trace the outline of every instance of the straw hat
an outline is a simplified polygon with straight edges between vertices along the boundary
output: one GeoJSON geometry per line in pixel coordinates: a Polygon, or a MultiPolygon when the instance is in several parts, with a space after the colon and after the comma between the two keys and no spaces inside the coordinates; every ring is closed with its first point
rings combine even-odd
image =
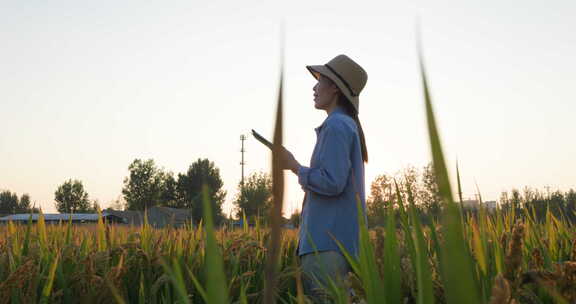
{"type": "Polygon", "coordinates": [[[367,73],[363,68],[347,56],[345,55],[339,55],[334,58],[324,65],[319,65],[305,66],[317,80],[321,74],[322,75],[332,80],[353,105],[357,112],[359,111],[359,95],[365,86],[367,81],[367,73]]]}

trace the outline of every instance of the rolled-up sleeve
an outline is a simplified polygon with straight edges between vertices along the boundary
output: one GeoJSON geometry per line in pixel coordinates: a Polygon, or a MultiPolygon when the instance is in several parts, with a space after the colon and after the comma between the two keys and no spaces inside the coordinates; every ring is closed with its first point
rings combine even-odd
{"type": "Polygon", "coordinates": [[[343,192],[347,183],[350,174],[351,162],[350,158],[352,137],[351,131],[344,126],[339,124],[331,124],[325,126],[319,137],[319,149],[316,164],[312,167],[307,167],[301,166],[298,171],[298,180],[303,189],[314,192],[321,195],[332,196],[337,196],[343,192]]]}

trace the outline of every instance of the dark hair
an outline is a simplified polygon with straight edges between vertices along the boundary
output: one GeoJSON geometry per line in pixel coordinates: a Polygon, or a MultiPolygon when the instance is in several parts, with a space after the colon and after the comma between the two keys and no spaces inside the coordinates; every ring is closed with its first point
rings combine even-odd
{"type": "Polygon", "coordinates": [[[362,157],[364,162],[368,163],[368,155],[364,133],[358,116],[358,112],[352,104],[344,94],[340,93],[338,99],[338,105],[342,107],[345,111],[356,123],[358,128],[361,146],[362,157]]]}

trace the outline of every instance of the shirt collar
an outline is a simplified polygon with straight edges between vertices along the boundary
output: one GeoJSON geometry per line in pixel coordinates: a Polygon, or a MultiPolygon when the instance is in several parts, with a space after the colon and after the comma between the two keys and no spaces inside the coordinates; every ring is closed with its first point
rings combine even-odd
{"type": "Polygon", "coordinates": [[[322,128],[330,118],[331,117],[336,114],[338,113],[341,114],[346,114],[345,110],[342,107],[338,106],[326,117],[326,118],[321,125],[316,128],[315,129],[317,135],[318,135],[322,128]]]}

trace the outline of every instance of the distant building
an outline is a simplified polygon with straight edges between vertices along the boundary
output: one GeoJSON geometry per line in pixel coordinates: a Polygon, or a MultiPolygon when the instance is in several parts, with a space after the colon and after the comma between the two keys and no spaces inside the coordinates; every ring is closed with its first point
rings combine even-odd
{"type": "Polygon", "coordinates": [[[170,226],[173,227],[182,227],[191,222],[192,220],[192,214],[190,209],[181,209],[165,207],[155,207],[148,208],[146,212],[140,211],[135,211],[129,210],[125,211],[105,210],[106,213],[121,218],[123,222],[130,225],[139,226],[144,224],[144,217],[145,213],[149,225],[156,228],[161,228],[170,226]]]}
{"type": "Polygon", "coordinates": [[[463,207],[466,208],[471,209],[475,209],[479,207],[479,201],[477,200],[473,200],[469,199],[467,200],[463,200],[462,203],[463,207]]]}
{"type": "MultiPolygon", "coordinates": [[[[463,200],[462,203],[464,208],[473,209],[479,209],[480,207],[480,202],[477,200],[468,199],[470,200],[463,200]]],[[[482,201],[482,206],[487,209],[490,210],[496,209],[497,205],[496,201],[482,201]]]]}
{"type": "MultiPolygon", "coordinates": [[[[243,228],[244,226],[244,222],[242,218],[238,219],[240,220],[233,220],[230,222],[230,226],[233,228],[243,228]]],[[[248,226],[251,227],[255,227],[254,222],[247,221],[248,226]]]]}
{"type": "MultiPolygon", "coordinates": [[[[298,227],[288,219],[284,218],[282,218],[281,228],[288,229],[297,229],[298,227]]],[[[240,220],[231,220],[229,223],[229,227],[236,229],[245,227],[244,226],[244,222],[242,218],[238,219],[240,220]]],[[[254,221],[247,221],[248,223],[248,227],[255,227],[256,225],[254,221]]],[[[267,225],[271,223],[266,223],[262,221],[260,221],[261,225],[267,225]]]]}
{"type": "Polygon", "coordinates": [[[486,206],[487,209],[496,209],[497,207],[497,202],[495,201],[486,201],[482,203],[486,206]]]}
{"type": "MultiPolygon", "coordinates": [[[[192,218],[190,209],[180,209],[164,207],[151,207],[146,212],[140,211],[124,211],[106,210],[102,211],[102,217],[108,223],[118,223],[139,226],[144,225],[144,215],[146,214],[147,220],[149,225],[156,228],[173,227],[182,227],[191,222],[192,218]]],[[[57,223],[61,222],[65,223],[71,219],[73,223],[77,224],[82,223],[97,223],[99,215],[96,213],[80,213],[72,214],[63,213],[59,214],[44,214],[44,219],[46,223],[57,223]]],[[[37,222],[40,214],[16,214],[5,216],[0,218],[0,223],[6,223],[10,221],[17,223],[26,223],[32,216],[32,222],[37,222]]]]}
{"type": "MultiPolygon", "coordinates": [[[[64,213],[59,214],[43,214],[45,223],[56,223],[72,221],[72,223],[78,224],[79,223],[97,223],[99,215],[98,214],[80,213],[72,214],[64,213]]],[[[25,214],[16,214],[5,216],[0,218],[0,222],[7,223],[5,222],[11,221],[15,223],[24,223],[28,222],[31,216],[32,222],[37,222],[39,218],[38,212],[33,214],[27,213],[25,214]]],[[[104,212],[102,216],[105,221],[109,223],[119,223],[123,222],[122,218],[104,212]]]]}

